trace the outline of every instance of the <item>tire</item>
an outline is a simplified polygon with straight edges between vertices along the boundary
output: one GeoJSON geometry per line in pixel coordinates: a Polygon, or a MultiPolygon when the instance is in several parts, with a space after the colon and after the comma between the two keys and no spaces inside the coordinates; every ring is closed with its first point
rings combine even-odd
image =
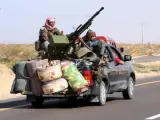
{"type": "Polygon", "coordinates": [[[37,108],[41,108],[43,105],[44,99],[42,98],[36,98],[36,101],[31,101],[32,107],[37,108]]]}
{"type": "Polygon", "coordinates": [[[77,99],[76,97],[72,97],[74,98],[69,98],[68,100],[68,104],[71,105],[76,105],[78,100],[77,99]]]}
{"type": "Polygon", "coordinates": [[[127,85],[127,89],[126,90],[122,92],[124,99],[132,99],[134,95],[134,90],[135,84],[132,77],[130,77],[128,82],[127,85]]]}
{"type": "Polygon", "coordinates": [[[101,81],[99,85],[100,91],[99,96],[97,96],[99,101],[99,105],[101,106],[105,105],[107,96],[107,91],[105,83],[102,81],[101,81]]]}

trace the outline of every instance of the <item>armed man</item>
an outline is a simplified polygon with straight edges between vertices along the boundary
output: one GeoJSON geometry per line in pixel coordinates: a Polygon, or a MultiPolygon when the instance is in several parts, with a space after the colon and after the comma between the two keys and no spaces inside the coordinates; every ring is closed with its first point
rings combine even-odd
{"type": "Polygon", "coordinates": [[[59,31],[60,30],[56,27],[56,23],[55,18],[49,17],[47,17],[45,22],[44,26],[41,27],[39,31],[39,55],[40,53],[43,57],[44,55],[44,54],[48,52],[48,45],[50,44],[48,40],[49,40],[51,34],[56,35],[63,35],[63,33],[59,31]]]}
{"type": "MultiPolygon", "coordinates": [[[[51,59],[57,57],[56,59],[58,59],[57,55],[58,56],[66,56],[68,58],[67,56],[74,59],[75,58],[74,54],[76,50],[75,49],[75,44],[77,39],[79,39],[80,35],[92,25],[92,22],[96,16],[98,16],[100,13],[104,8],[105,7],[101,7],[95,14],[82,25],[82,24],[78,27],[77,28],[75,31],[68,35],[61,35],[63,34],[59,32],[55,26],[55,20],[49,19],[47,19],[45,24],[40,31],[39,42],[40,40],[40,48],[36,50],[38,51],[41,50],[47,52],[48,57],[49,55],[51,59]],[[50,34],[52,34],[50,38],[49,37],[50,34]],[[57,37],[54,36],[57,35],[57,37]],[[67,52],[70,51],[72,52],[67,52]],[[49,42],[48,40],[49,38],[49,42]]],[[[88,45],[82,40],[79,41],[85,46],[90,49],[88,45]]],[[[102,55],[103,53],[103,49],[101,49],[101,52],[99,55],[97,51],[97,53],[99,57],[101,53],[102,55]]],[[[98,43],[98,44],[100,48],[102,47],[103,48],[101,43],[98,43]]],[[[61,59],[61,57],[58,58],[61,59]]]]}
{"type": "Polygon", "coordinates": [[[96,33],[94,31],[90,30],[88,30],[86,34],[83,38],[83,39],[90,48],[91,48],[92,52],[94,52],[98,58],[99,57],[102,61],[103,60],[107,61],[107,59],[105,55],[105,41],[96,39],[96,33]]]}

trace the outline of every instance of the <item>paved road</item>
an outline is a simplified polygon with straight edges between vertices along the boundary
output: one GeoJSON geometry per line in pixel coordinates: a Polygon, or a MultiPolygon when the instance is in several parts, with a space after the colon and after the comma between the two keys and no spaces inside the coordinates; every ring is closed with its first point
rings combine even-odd
{"type": "Polygon", "coordinates": [[[146,57],[135,58],[134,61],[137,62],[147,62],[160,61],[160,56],[144,56],[146,57]]]}
{"type": "MultiPolygon", "coordinates": [[[[123,99],[121,94],[120,93],[116,93],[110,96],[106,102],[105,106],[88,105],[80,101],[79,101],[77,105],[68,105],[66,101],[67,100],[60,100],[62,101],[57,100],[49,102],[44,104],[44,108],[40,109],[34,109],[29,105],[21,107],[15,108],[8,108],[18,105],[22,105],[27,104],[26,102],[22,100],[22,101],[10,103],[6,103],[0,104],[0,120],[144,120],[149,117],[153,116],[154,118],[158,117],[160,113],[160,76],[152,78],[138,80],[135,93],[135,96],[133,100],[125,100],[123,99]]],[[[160,118],[158,119],[158,118],[154,120],[159,120],[160,120],[160,118]]]]}

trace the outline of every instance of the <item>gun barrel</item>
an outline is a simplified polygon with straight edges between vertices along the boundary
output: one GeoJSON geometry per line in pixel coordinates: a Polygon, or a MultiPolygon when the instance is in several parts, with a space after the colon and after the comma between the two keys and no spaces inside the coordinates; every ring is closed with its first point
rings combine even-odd
{"type": "Polygon", "coordinates": [[[102,11],[104,8],[105,7],[101,7],[100,11],[102,11]]]}
{"type": "Polygon", "coordinates": [[[99,11],[97,12],[101,12],[104,8],[105,7],[101,7],[99,11]]]}
{"type": "Polygon", "coordinates": [[[100,10],[99,10],[89,19],[88,20],[85,24],[78,27],[74,32],[70,34],[69,39],[74,39],[72,38],[77,39],[77,37],[83,33],[92,23],[93,19],[105,8],[103,7],[101,7],[100,10]]]}
{"type": "Polygon", "coordinates": [[[89,21],[94,19],[104,8],[105,7],[101,7],[100,10],[97,11],[89,20],[89,21]]]}

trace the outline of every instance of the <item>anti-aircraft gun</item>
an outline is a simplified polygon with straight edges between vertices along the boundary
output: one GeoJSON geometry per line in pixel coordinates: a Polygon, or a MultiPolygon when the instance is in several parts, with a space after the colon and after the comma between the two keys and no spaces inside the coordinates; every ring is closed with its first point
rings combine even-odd
{"type": "MultiPolygon", "coordinates": [[[[91,25],[93,20],[96,16],[100,14],[100,13],[104,8],[105,7],[101,7],[100,10],[99,10],[84,24],[79,25],[75,31],[68,35],[63,35],[59,36],[58,34],[58,36],[52,35],[49,37],[49,41],[50,45],[48,47],[48,58],[53,59],[63,59],[65,57],[69,57],[67,56],[74,58],[74,54],[73,53],[75,49],[75,42],[84,31],[88,29],[91,25]]],[[[82,40],[79,40],[84,43],[81,44],[85,44],[82,40]]]]}
{"type": "Polygon", "coordinates": [[[88,29],[89,26],[91,26],[93,20],[96,16],[100,14],[100,13],[104,8],[105,7],[101,7],[100,10],[99,10],[86,22],[83,26],[82,24],[78,26],[76,30],[69,35],[68,38],[69,40],[73,40],[73,41],[77,39],[86,29],[88,29]]]}

